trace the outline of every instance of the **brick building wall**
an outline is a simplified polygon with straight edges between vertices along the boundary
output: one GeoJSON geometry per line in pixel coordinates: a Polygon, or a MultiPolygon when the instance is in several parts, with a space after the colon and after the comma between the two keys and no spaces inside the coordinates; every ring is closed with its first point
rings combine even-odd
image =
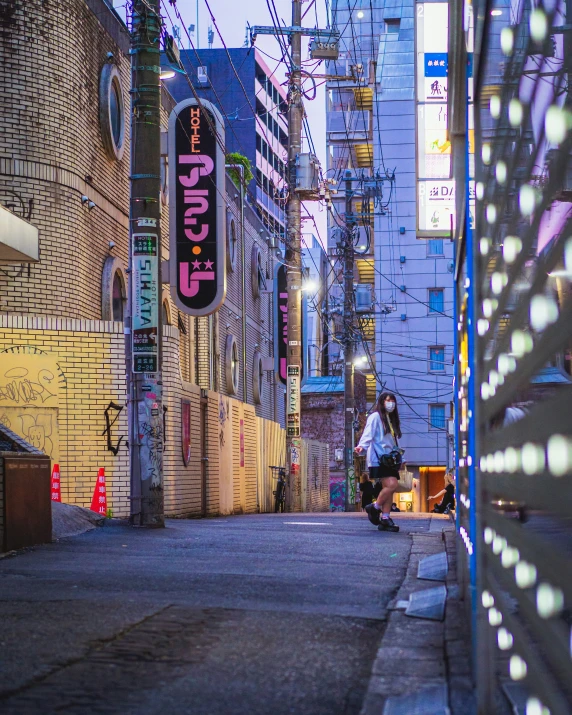
{"type": "MultiPolygon", "coordinates": [[[[329,445],[329,467],[332,508],[335,508],[335,502],[339,501],[345,477],[343,461],[336,461],[335,450],[344,447],[345,437],[343,378],[338,376],[325,376],[325,377],[309,379],[302,391],[301,402],[301,429],[302,437],[311,440],[316,440],[329,445]],[[319,385],[313,393],[312,384],[319,385]]],[[[365,423],[366,409],[366,376],[356,371],[354,378],[355,401],[360,427],[355,433],[356,445],[365,423]]]]}
{"type": "MultiPolygon", "coordinates": [[[[129,70],[128,37],[124,25],[103,0],[0,0],[0,58],[5,69],[1,82],[5,91],[1,112],[4,132],[0,133],[0,201],[20,212],[31,207],[30,221],[39,228],[40,263],[27,265],[3,265],[0,274],[0,420],[11,424],[19,434],[32,435],[61,467],[63,501],[89,507],[98,468],[106,468],[108,503],[115,517],[129,514],[129,477],[124,336],[123,322],[102,319],[107,295],[102,295],[102,275],[111,258],[118,259],[128,291],[129,179],[129,70]],[[109,158],[102,140],[99,117],[99,81],[102,67],[111,61],[120,69],[125,112],[123,159],[109,158]],[[10,402],[10,380],[1,368],[22,354],[38,382],[50,371],[62,385],[48,406],[35,398],[28,404],[10,402]],[[91,211],[81,199],[85,196],[96,205],[91,211]]],[[[245,247],[239,243],[236,270],[228,278],[228,298],[217,315],[199,319],[180,314],[170,298],[168,285],[162,286],[167,324],[164,328],[164,372],[166,417],[165,480],[165,512],[182,516],[220,513],[219,413],[221,396],[228,393],[224,380],[225,338],[230,331],[237,339],[241,364],[238,398],[253,401],[252,380],[255,349],[265,356],[272,354],[272,295],[251,296],[250,257],[254,243],[260,246],[267,275],[272,276],[272,261],[258,217],[248,205],[245,209],[245,247]],[[191,400],[193,446],[190,464],[183,465],[181,453],[181,398],[191,400]],[[208,391],[207,406],[209,433],[203,445],[199,445],[201,388],[208,389],[215,385],[219,392],[208,391]],[[242,376],[242,270],[245,274],[246,324],[246,382],[242,376]],[[200,469],[203,447],[209,460],[206,476],[200,469]]],[[[236,411],[247,424],[246,446],[249,468],[241,467],[234,477],[242,494],[237,505],[241,511],[256,509],[256,443],[255,416],[284,421],[282,387],[276,384],[273,373],[266,372],[263,402],[249,409],[237,403],[236,411]]],[[[168,260],[168,199],[162,196],[162,257],[168,260]]],[[[227,180],[227,203],[240,231],[237,189],[227,180]]],[[[162,124],[165,129],[174,102],[164,87],[162,91],[162,124]]]]}
{"type": "Polygon", "coordinates": [[[22,271],[19,266],[7,267],[0,275],[0,309],[14,313],[43,314],[89,319],[101,319],[101,275],[107,255],[118,256],[126,266],[128,251],[129,133],[126,126],[123,160],[110,159],[105,151],[99,126],[99,83],[102,67],[111,60],[119,68],[126,120],[129,115],[129,86],[130,76],[127,31],[101,0],[53,0],[49,4],[38,0],[0,0],[0,63],[3,67],[0,148],[0,202],[13,205],[19,214],[33,202],[29,218],[39,229],[41,262],[22,271]],[[91,211],[80,200],[84,194],[97,205],[91,211]],[[98,18],[106,18],[106,29],[98,18]]]}

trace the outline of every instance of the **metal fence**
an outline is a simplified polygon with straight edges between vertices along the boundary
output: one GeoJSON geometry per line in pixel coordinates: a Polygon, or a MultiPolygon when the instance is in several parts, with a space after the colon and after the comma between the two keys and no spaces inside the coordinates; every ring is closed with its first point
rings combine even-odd
{"type": "Polygon", "coordinates": [[[473,607],[474,657],[479,713],[501,713],[503,695],[526,703],[526,714],[567,715],[572,712],[572,164],[572,2],[538,4],[477,2],[474,8],[475,26],[470,25],[473,7],[462,1],[452,3],[451,20],[464,23],[464,46],[456,50],[465,61],[458,67],[450,61],[449,83],[458,89],[452,112],[459,128],[462,111],[469,112],[463,144],[468,153],[456,157],[457,180],[464,170],[466,180],[456,186],[465,196],[458,201],[457,304],[458,354],[457,390],[458,524],[465,558],[468,598],[473,607]],[[459,73],[463,73],[464,93],[459,90],[459,73]]]}

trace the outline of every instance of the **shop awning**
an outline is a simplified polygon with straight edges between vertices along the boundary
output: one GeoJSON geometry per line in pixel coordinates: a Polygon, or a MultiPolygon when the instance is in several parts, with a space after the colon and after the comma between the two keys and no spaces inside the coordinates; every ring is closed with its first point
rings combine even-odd
{"type": "Polygon", "coordinates": [[[39,236],[38,229],[27,221],[19,217],[0,204],[0,263],[26,263],[39,261],[39,236]]]}

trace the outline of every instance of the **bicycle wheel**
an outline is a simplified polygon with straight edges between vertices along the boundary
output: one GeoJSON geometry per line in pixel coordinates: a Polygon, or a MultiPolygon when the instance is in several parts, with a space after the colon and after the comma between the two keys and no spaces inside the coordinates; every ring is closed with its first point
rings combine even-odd
{"type": "Polygon", "coordinates": [[[276,513],[280,512],[284,512],[284,483],[279,483],[275,492],[275,497],[274,512],[276,513]]]}

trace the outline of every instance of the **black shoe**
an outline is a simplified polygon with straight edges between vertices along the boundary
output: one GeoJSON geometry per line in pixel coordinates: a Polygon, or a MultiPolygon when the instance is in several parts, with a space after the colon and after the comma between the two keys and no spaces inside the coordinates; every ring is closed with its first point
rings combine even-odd
{"type": "Polygon", "coordinates": [[[375,507],[373,503],[369,504],[365,507],[365,510],[371,523],[377,526],[380,522],[380,511],[375,507]]]}
{"type": "Polygon", "coordinates": [[[382,518],[379,523],[378,530],[383,531],[398,532],[400,527],[396,525],[390,517],[386,518],[382,518]]]}

